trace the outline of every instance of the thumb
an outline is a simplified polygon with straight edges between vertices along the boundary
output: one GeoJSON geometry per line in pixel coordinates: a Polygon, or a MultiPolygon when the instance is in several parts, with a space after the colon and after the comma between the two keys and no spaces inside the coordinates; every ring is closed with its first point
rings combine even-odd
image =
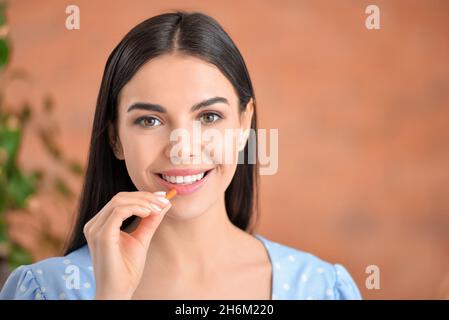
{"type": "Polygon", "coordinates": [[[163,209],[160,213],[155,213],[153,212],[148,216],[141,219],[138,226],[134,231],[129,234],[142,243],[146,248],[149,246],[151,239],[166,213],[171,207],[171,203],[168,203],[163,209]]]}

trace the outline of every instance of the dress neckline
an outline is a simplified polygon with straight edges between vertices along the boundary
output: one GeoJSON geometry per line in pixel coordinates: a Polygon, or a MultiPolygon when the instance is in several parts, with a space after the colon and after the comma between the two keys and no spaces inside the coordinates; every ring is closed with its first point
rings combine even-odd
{"type": "Polygon", "coordinates": [[[271,300],[274,300],[275,292],[274,294],[275,274],[275,267],[273,263],[273,259],[270,248],[269,240],[262,236],[258,234],[254,234],[255,238],[260,241],[263,245],[267,253],[269,260],[271,264],[271,270],[272,268],[271,275],[271,295],[270,293],[271,300]]]}

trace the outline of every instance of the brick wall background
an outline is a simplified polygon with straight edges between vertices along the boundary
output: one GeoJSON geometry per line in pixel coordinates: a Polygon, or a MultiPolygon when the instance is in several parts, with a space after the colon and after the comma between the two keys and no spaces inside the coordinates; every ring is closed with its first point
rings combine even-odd
{"type": "MultiPolygon", "coordinates": [[[[16,81],[8,88],[6,98],[14,106],[28,100],[38,113],[43,95],[51,94],[55,103],[54,116],[60,127],[58,141],[68,156],[85,164],[95,102],[105,62],[114,46],[131,27],[149,17],[171,9],[197,10],[212,15],[229,32],[244,56],[250,71],[258,100],[260,128],[279,128],[279,170],[276,175],[262,177],[261,189],[262,213],[258,231],[269,238],[313,253],[327,260],[344,264],[355,278],[365,298],[438,298],[444,296],[444,280],[449,273],[449,70],[449,1],[289,1],[169,1],[75,1],[81,11],[81,30],[70,31],[65,28],[65,7],[73,2],[51,0],[31,1],[11,0],[8,13],[13,51],[11,68],[23,69],[30,75],[31,81],[16,81]],[[379,5],[381,12],[381,30],[365,29],[365,7],[370,4],[379,5]],[[365,290],[366,265],[377,264],[381,271],[381,290],[365,290]]],[[[42,150],[34,135],[26,134],[20,159],[25,168],[52,167],[52,162],[42,150]]],[[[52,200],[46,200],[42,210],[51,212],[51,219],[60,233],[66,234],[74,208],[50,208],[52,200]]],[[[77,191],[80,187],[80,181],[70,182],[77,191]]]]}

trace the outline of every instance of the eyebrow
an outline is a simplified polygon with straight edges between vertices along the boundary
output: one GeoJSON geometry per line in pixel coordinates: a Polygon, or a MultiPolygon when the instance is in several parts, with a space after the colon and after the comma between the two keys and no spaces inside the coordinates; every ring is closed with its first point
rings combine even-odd
{"type": "MultiPolygon", "coordinates": [[[[143,102],[138,102],[133,104],[128,108],[127,112],[129,112],[133,110],[142,110],[153,111],[161,113],[167,113],[167,109],[164,107],[158,104],[149,103],[143,102]]],[[[229,105],[229,103],[227,99],[223,97],[215,97],[208,99],[195,104],[192,106],[190,111],[193,112],[200,109],[211,105],[217,103],[224,103],[229,105]]]]}

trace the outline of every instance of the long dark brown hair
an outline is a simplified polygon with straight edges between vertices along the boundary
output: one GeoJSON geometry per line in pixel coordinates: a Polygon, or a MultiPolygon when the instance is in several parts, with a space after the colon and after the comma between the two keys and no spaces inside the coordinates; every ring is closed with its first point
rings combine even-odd
{"type": "MultiPolygon", "coordinates": [[[[253,98],[254,108],[251,128],[257,131],[254,89],[243,58],[235,44],[215,19],[201,13],[173,12],[155,16],[142,22],[129,31],[112,52],[107,60],[97,100],[90,145],[85,179],[80,199],[77,220],[65,253],[65,255],[87,244],[82,227],[106,205],[116,193],[123,191],[138,191],[127,173],[125,161],[119,160],[114,156],[108,131],[109,126],[115,124],[117,113],[117,100],[120,91],[143,64],[158,56],[176,51],[180,53],[197,57],[215,65],[227,78],[232,84],[238,96],[240,112],[245,111],[248,102],[253,98]]],[[[246,161],[238,164],[235,174],[225,193],[226,210],[231,222],[240,229],[252,232],[253,215],[258,215],[257,189],[258,185],[257,162],[246,161]]],[[[124,221],[123,228],[130,224],[135,217],[124,221]]],[[[246,158],[249,147],[247,143],[243,151],[246,158]]]]}

